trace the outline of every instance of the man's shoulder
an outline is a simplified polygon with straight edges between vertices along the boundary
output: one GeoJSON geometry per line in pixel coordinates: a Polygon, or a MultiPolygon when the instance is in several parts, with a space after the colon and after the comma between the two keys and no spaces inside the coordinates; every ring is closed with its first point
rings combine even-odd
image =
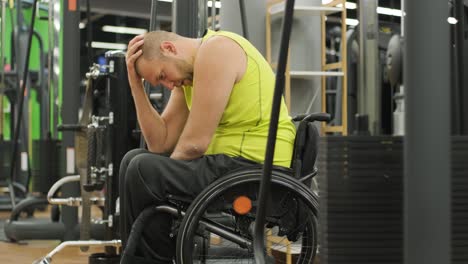
{"type": "Polygon", "coordinates": [[[229,48],[230,46],[234,47],[234,45],[237,45],[235,40],[225,35],[217,34],[210,37],[204,41],[200,47],[200,49],[210,49],[214,48],[219,47],[229,48]]]}
{"type": "Polygon", "coordinates": [[[197,58],[196,60],[205,61],[210,61],[214,60],[223,65],[231,64],[241,57],[244,53],[243,48],[234,40],[228,37],[222,36],[213,36],[203,42],[198,51],[197,58]]]}

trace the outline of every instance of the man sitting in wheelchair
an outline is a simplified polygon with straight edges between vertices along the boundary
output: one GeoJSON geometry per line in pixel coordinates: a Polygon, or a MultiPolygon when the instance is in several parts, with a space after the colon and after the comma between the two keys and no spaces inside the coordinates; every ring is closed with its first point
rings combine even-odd
{"type": "MultiPolygon", "coordinates": [[[[208,186],[221,177],[237,176],[230,172],[249,167],[259,168],[264,159],[270,119],[275,77],[271,67],[256,48],[244,38],[234,33],[223,31],[216,32],[208,30],[202,38],[186,38],[173,33],[161,31],[150,32],[136,37],[130,41],[126,58],[129,82],[136,107],[138,120],[148,149],[131,150],[122,161],[120,171],[120,205],[122,246],[126,247],[133,222],[145,208],[172,203],[175,197],[184,197],[179,205],[188,205],[208,186]],[[145,93],[142,79],[154,86],[160,84],[172,91],[167,107],[162,114],[156,112],[145,93]]],[[[246,242],[239,247],[249,252],[250,229],[254,220],[255,196],[258,181],[248,185],[234,183],[230,190],[213,198],[209,209],[203,209],[203,216],[211,214],[211,210],[223,213],[236,211],[228,220],[236,223],[223,225],[221,220],[203,220],[216,226],[224,226],[228,232],[234,233],[233,240],[246,242]],[[242,192],[248,193],[243,196],[246,201],[236,200],[242,192]]],[[[134,255],[124,257],[130,263],[173,263],[176,250],[175,234],[179,225],[174,224],[174,215],[159,212],[145,224],[142,236],[137,243],[134,255]]],[[[288,213],[289,209],[303,203],[277,185],[273,190],[281,191],[284,195],[274,199],[276,209],[271,211],[267,226],[268,232],[276,232],[277,236],[288,235],[288,240],[311,244],[298,238],[304,228],[310,231],[313,227],[305,227],[296,232],[285,232],[290,224],[297,225],[288,213]],[[281,227],[275,231],[274,226],[281,227]]],[[[296,131],[283,100],[281,107],[274,165],[286,168],[290,168],[296,131]]],[[[214,244],[217,240],[203,230],[199,224],[190,233],[214,244]]],[[[202,254],[191,245],[189,254],[202,254]]],[[[301,210],[295,210],[293,214],[299,214],[301,210]]],[[[245,258],[253,257],[248,252],[245,258]]],[[[315,254],[309,252],[308,259],[315,254]]],[[[258,174],[252,173],[251,178],[258,174]]]]}

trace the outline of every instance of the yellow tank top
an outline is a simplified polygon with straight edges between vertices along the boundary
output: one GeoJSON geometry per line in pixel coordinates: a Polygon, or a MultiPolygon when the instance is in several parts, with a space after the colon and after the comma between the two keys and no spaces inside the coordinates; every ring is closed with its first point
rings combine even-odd
{"type": "MultiPolygon", "coordinates": [[[[240,81],[234,85],[228,103],[205,155],[216,154],[225,154],[232,157],[240,156],[263,164],[266,148],[275,80],[274,74],[270,66],[259,51],[248,41],[235,33],[223,31],[216,32],[208,30],[201,41],[204,41],[213,36],[222,36],[230,38],[243,48],[247,56],[247,67],[244,75],[240,81]]],[[[295,128],[288,113],[284,100],[282,100],[274,159],[274,164],[286,167],[290,166],[295,135],[295,128]]],[[[190,110],[192,102],[192,90],[197,87],[185,86],[183,88],[187,105],[190,110]]]]}

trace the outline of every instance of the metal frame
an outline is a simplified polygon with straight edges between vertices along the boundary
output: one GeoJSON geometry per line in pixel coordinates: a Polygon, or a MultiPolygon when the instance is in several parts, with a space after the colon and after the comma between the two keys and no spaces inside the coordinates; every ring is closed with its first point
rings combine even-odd
{"type": "MultiPolygon", "coordinates": [[[[342,106],[341,121],[341,125],[329,125],[326,123],[322,123],[322,133],[336,132],[340,133],[345,137],[348,133],[348,102],[347,104],[348,96],[348,91],[347,87],[348,83],[347,70],[347,39],[346,35],[347,31],[346,18],[347,16],[345,4],[346,0],[336,0],[324,5],[327,7],[336,7],[341,4],[342,5],[341,16],[341,61],[339,62],[328,64],[326,60],[326,14],[322,13],[321,16],[321,28],[322,26],[321,35],[322,33],[321,42],[322,49],[321,55],[322,67],[322,71],[326,71],[339,69],[343,72],[342,79],[342,89],[341,96],[342,94],[341,102],[342,106]]],[[[322,76],[322,112],[326,113],[327,100],[326,93],[326,80],[327,76],[322,76]]],[[[339,102],[337,97],[337,103],[339,102]]]]}
{"type": "Polygon", "coordinates": [[[98,241],[94,240],[90,240],[88,241],[70,241],[64,242],[60,244],[52,251],[43,258],[37,262],[34,263],[41,264],[48,264],[52,262],[52,260],[53,256],[60,252],[62,250],[67,247],[73,246],[77,247],[94,246],[107,246],[118,247],[122,244],[120,240],[98,241]]]}
{"type": "MultiPolygon", "coordinates": [[[[266,21],[266,57],[267,61],[273,69],[277,69],[277,63],[272,61],[272,49],[271,40],[272,34],[271,27],[272,19],[270,14],[272,6],[282,2],[285,0],[270,0],[267,4],[267,9],[265,23],[266,21]]],[[[288,60],[286,68],[286,73],[285,71],[286,77],[284,95],[286,105],[290,113],[291,105],[291,89],[290,66],[289,60],[290,56],[290,53],[288,53],[288,60]]]]}
{"type": "MultiPolygon", "coordinates": [[[[342,125],[338,126],[332,126],[325,123],[322,124],[322,133],[331,132],[338,132],[347,135],[348,131],[348,121],[347,117],[348,113],[347,108],[347,54],[346,27],[346,23],[345,23],[347,15],[345,5],[345,0],[336,0],[322,6],[322,8],[334,8],[341,4],[343,6],[340,10],[341,14],[342,40],[341,44],[342,48],[341,61],[336,63],[327,64],[325,54],[326,56],[326,21],[327,11],[322,11],[320,12],[322,32],[321,33],[321,64],[322,72],[312,75],[314,76],[321,77],[322,86],[321,90],[322,112],[326,112],[326,79],[327,77],[325,72],[332,70],[341,69],[341,73],[337,73],[336,76],[341,76],[338,78],[342,78],[342,96],[341,100],[342,108],[342,125]]],[[[266,58],[274,70],[278,65],[272,59],[272,50],[271,39],[272,35],[271,28],[272,18],[271,13],[272,7],[280,3],[284,2],[284,0],[270,0],[267,5],[266,20],[266,58]]],[[[289,111],[291,108],[291,74],[289,58],[290,58],[290,49],[289,51],[285,74],[285,101],[289,111]]]]}

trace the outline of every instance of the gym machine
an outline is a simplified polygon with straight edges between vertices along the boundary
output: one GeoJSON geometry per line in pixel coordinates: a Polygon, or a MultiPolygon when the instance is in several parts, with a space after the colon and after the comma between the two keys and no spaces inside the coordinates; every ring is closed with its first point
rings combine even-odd
{"type": "Polygon", "coordinates": [[[464,53],[463,32],[466,25],[466,8],[461,1],[452,1],[454,9],[451,14],[459,21],[456,25],[448,25],[447,20],[447,2],[433,1],[423,1],[430,8],[420,9],[421,1],[401,1],[406,10],[406,16],[402,17],[402,38],[399,33],[390,37],[386,51],[387,74],[397,105],[394,114],[394,135],[402,135],[404,130],[405,137],[382,135],[356,135],[345,137],[333,136],[322,138],[318,169],[326,173],[319,174],[321,222],[321,250],[320,263],[418,263],[467,263],[466,223],[464,217],[468,211],[468,202],[464,194],[466,190],[468,139],[463,133],[463,109],[466,105],[466,100],[462,99],[465,92],[460,85],[464,82],[463,65],[464,53]],[[422,21],[431,22],[426,25],[437,38],[420,27],[422,21]],[[452,27],[452,39],[450,44],[449,27],[452,27]],[[399,89],[404,82],[405,90],[399,89]],[[430,241],[421,238],[430,236],[430,241]],[[453,55],[449,56],[450,46],[453,55]],[[450,129],[453,135],[450,139],[450,129]]]}
{"type": "Polygon", "coordinates": [[[137,122],[133,101],[127,79],[125,59],[125,53],[121,51],[112,51],[105,53],[106,65],[93,65],[86,76],[88,81],[82,117],[79,123],[70,125],[64,124],[58,127],[61,131],[75,131],[76,164],[80,175],[66,176],[53,185],[48,194],[48,203],[66,206],[81,206],[83,211],[80,227],[80,240],[64,242],[37,263],[50,263],[54,255],[66,246],[80,246],[82,251],[86,251],[88,247],[97,245],[106,246],[106,252],[93,254],[89,257],[89,263],[118,263],[120,258],[116,249],[120,246],[120,240],[116,239],[118,227],[118,211],[116,204],[118,185],[119,164],[125,153],[134,148],[138,147],[138,137],[133,133],[137,122]],[[55,194],[64,184],[79,181],[81,186],[81,197],[56,198],[55,194]],[[93,224],[91,220],[91,205],[99,206],[103,211],[103,218],[93,224]],[[97,237],[92,231],[95,224],[103,225],[104,229],[103,236],[97,237]],[[104,239],[99,241],[89,239],[104,239]]]}
{"type": "MultiPolygon", "coordinates": [[[[29,191],[30,183],[33,182],[32,191],[45,194],[47,190],[55,180],[51,171],[46,171],[50,166],[44,167],[39,160],[39,157],[46,158],[54,155],[39,155],[44,152],[50,154],[53,148],[47,148],[49,139],[48,132],[48,107],[47,76],[46,63],[43,40],[40,33],[34,27],[36,20],[28,27],[24,26],[23,11],[30,9],[32,13],[39,13],[39,7],[34,11],[32,2],[17,1],[16,7],[10,5],[10,21],[7,21],[6,12],[6,1],[2,1],[1,35],[2,39],[1,64],[1,77],[0,124],[0,143],[3,150],[0,154],[0,180],[9,182],[10,190],[10,197],[1,197],[0,210],[12,210],[15,204],[24,199],[29,191]],[[21,103],[32,97],[32,87],[36,89],[36,99],[40,106],[41,111],[39,129],[36,130],[23,113],[27,113],[29,109],[28,103],[21,103]],[[37,40],[38,48],[38,70],[30,70],[29,61],[30,56],[26,56],[29,40],[37,40]],[[7,33],[6,22],[11,22],[11,69],[5,71],[5,58],[6,44],[5,40],[7,33]],[[9,136],[16,139],[5,140],[4,132],[4,98],[8,98],[10,114],[10,127],[9,136]],[[27,67],[27,71],[22,73],[25,77],[25,93],[22,93],[19,80],[21,71],[27,67]],[[33,138],[36,131],[39,132],[39,140],[28,139],[28,132],[33,138]],[[14,26],[13,7],[17,12],[16,27],[14,26]],[[25,105],[20,109],[18,104],[25,105]],[[15,130],[18,125],[19,129],[15,130]]],[[[30,208],[31,215],[35,208],[30,208]]],[[[38,117],[38,114],[32,114],[38,117]]]]}
{"type": "MultiPolygon", "coordinates": [[[[32,141],[32,160],[27,162],[28,167],[31,177],[28,177],[27,186],[32,179],[33,183],[32,190],[36,195],[30,195],[16,204],[15,198],[15,189],[10,187],[10,194],[13,207],[10,217],[5,226],[4,233],[10,241],[18,241],[28,239],[62,239],[63,223],[59,223],[60,214],[58,206],[52,207],[51,222],[46,222],[33,219],[21,220],[20,222],[20,217],[23,212],[27,212],[30,218],[36,208],[45,208],[48,203],[45,197],[48,190],[57,179],[61,170],[61,161],[60,157],[61,145],[60,140],[52,138],[50,127],[50,103],[50,94],[46,84],[47,77],[46,72],[46,62],[43,42],[39,33],[33,28],[36,21],[36,14],[39,13],[37,1],[33,1],[31,12],[32,13],[31,24],[27,32],[26,47],[27,53],[24,57],[25,63],[23,76],[26,81],[22,83],[22,92],[18,91],[19,95],[30,94],[24,92],[30,84],[28,77],[34,72],[29,71],[29,63],[31,42],[33,37],[37,39],[39,47],[39,68],[37,82],[39,102],[41,111],[40,120],[40,136],[38,140],[32,141]]],[[[20,107],[14,132],[12,134],[15,138],[12,142],[17,142],[12,149],[13,155],[12,164],[17,164],[18,156],[14,154],[18,152],[18,138],[21,131],[21,124],[23,109],[24,108],[20,107]]],[[[18,59],[25,44],[21,41],[16,40],[12,46],[12,58],[16,57],[18,59]]],[[[10,178],[10,182],[15,182],[15,178],[17,171],[12,169],[17,165],[11,165],[10,178]]],[[[28,99],[26,96],[20,96],[20,106],[28,99]]],[[[28,141],[24,140],[21,144],[28,144],[28,141]]],[[[21,8],[18,1],[17,9],[21,8]]]]}
{"type": "MultiPolygon", "coordinates": [[[[10,93],[11,98],[7,96],[7,85],[11,85],[6,79],[7,76],[15,76],[5,72],[5,56],[6,46],[5,42],[6,38],[6,14],[7,2],[3,0],[1,2],[0,34],[0,104],[0,147],[3,151],[0,152],[0,176],[1,186],[8,186],[7,179],[9,164],[11,157],[12,141],[6,141],[4,137],[4,100],[5,98],[9,98],[12,103],[13,99],[13,94],[10,93]]],[[[0,204],[2,210],[11,209],[11,202],[9,197],[1,197],[3,198],[0,204]]],[[[17,191],[24,190],[24,186],[14,183],[12,185],[17,187],[17,191]]],[[[14,106],[10,104],[10,113],[14,113],[14,106]]],[[[14,134],[13,133],[10,126],[10,135],[14,134]]],[[[8,81],[12,81],[10,77],[8,81]]]]}
{"type": "MultiPolygon", "coordinates": [[[[30,176],[27,156],[28,140],[25,125],[23,125],[18,133],[16,141],[12,139],[15,137],[15,128],[20,124],[26,124],[27,117],[20,118],[18,114],[22,110],[16,101],[25,99],[20,92],[20,79],[22,74],[26,74],[32,77],[28,70],[26,73],[19,73],[27,66],[25,63],[26,58],[24,54],[26,51],[27,39],[30,31],[24,31],[22,27],[23,23],[23,18],[19,1],[16,5],[16,17],[17,27],[11,33],[11,68],[5,72],[6,30],[7,17],[6,12],[7,7],[6,1],[2,1],[1,38],[2,51],[1,52],[1,103],[0,115],[1,120],[0,127],[0,142],[2,149],[10,151],[3,151],[0,155],[0,180],[3,186],[8,186],[9,197],[1,197],[0,206],[0,210],[11,210],[14,205],[26,196],[30,176]],[[10,104],[9,110],[10,112],[10,140],[5,140],[4,133],[4,98],[7,98],[10,104]],[[22,152],[16,151],[19,144],[22,152]],[[22,159],[22,164],[14,161],[22,159]],[[23,41],[17,41],[20,37],[23,41]]],[[[13,6],[9,5],[11,23],[13,23],[13,6]]],[[[27,79],[26,86],[30,87],[30,79],[27,79]]]]}
{"type": "MultiPolygon", "coordinates": [[[[79,246],[82,251],[86,251],[91,246],[105,246],[105,252],[92,254],[89,258],[89,264],[106,263],[119,263],[120,259],[118,250],[121,241],[117,239],[119,213],[117,197],[118,193],[118,178],[121,158],[131,149],[136,148],[140,145],[135,109],[127,78],[125,59],[125,53],[121,51],[110,51],[105,54],[106,65],[100,65],[94,64],[86,75],[87,85],[82,117],[78,124],[64,124],[58,127],[62,131],[75,131],[76,164],[79,174],[65,177],[52,186],[47,196],[49,203],[64,206],[82,206],[82,218],[79,228],[80,240],[64,242],[36,263],[50,263],[54,255],[64,248],[70,246],[79,246]],[[70,182],[80,182],[81,190],[81,197],[56,198],[55,194],[61,187],[70,182]],[[103,210],[103,218],[98,222],[104,229],[104,235],[97,237],[94,231],[96,222],[92,223],[91,218],[91,208],[95,204],[103,210]]],[[[150,30],[154,30],[156,26],[156,0],[152,0],[150,30]]],[[[148,85],[145,89],[149,91],[148,85]]]]}

